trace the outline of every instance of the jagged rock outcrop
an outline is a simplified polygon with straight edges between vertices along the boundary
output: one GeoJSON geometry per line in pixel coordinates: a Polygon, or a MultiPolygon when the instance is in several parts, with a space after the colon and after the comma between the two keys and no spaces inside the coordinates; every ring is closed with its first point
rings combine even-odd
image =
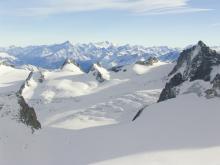
{"type": "Polygon", "coordinates": [[[66,59],[61,67],[62,70],[67,64],[73,64],[78,67],[79,67],[79,65],[75,60],[71,59],[66,59]]]}
{"type": "Polygon", "coordinates": [[[139,111],[138,109],[138,111],[132,120],[133,121],[134,121],[141,115],[144,110],[148,105],[143,106],[139,111]]]}
{"type": "Polygon", "coordinates": [[[212,82],[213,85],[213,89],[220,89],[220,74],[217,74],[212,82]]]}
{"type": "Polygon", "coordinates": [[[149,57],[148,60],[144,61],[137,61],[136,64],[145,65],[147,66],[152,65],[155,63],[157,63],[159,60],[155,57],[149,57]]]}
{"type": "Polygon", "coordinates": [[[107,80],[110,80],[110,75],[108,71],[99,64],[97,63],[98,64],[93,64],[93,66],[91,68],[89,72],[94,76],[95,76],[96,80],[101,83],[107,80]]]}
{"type": "Polygon", "coordinates": [[[33,132],[35,129],[39,129],[41,128],[41,124],[40,123],[37,119],[37,118],[34,108],[30,107],[26,102],[24,98],[19,94],[17,94],[18,102],[20,106],[19,117],[20,121],[28,126],[30,126],[33,132]]]}
{"type": "Polygon", "coordinates": [[[216,51],[211,49],[207,46],[201,41],[199,41],[197,45],[193,47],[183,51],[178,59],[177,64],[169,75],[170,76],[171,76],[178,72],[182,72],[183,76],[183,79],[192,81],[200,79],[200,80],[209,81],[210,81],[210,74],[212,70],[212,67],[220,64],[220,56],[216,51]]]}
{"type": "Polygon", "coordinates": [[[39,70],[40,78],[39,76],[38,81],[40,83],[44,83],[42,82],[46,79],[45,78],[44,74],[40,71],[39,70]]]}
{"type": "Polygon", "coordinates": [[[206,96],[207,98],[220,97],[220,74],[217,74],[214,79],[211,83],[212,83],[212,88],[207,90],[206,91],[206,96]]]}
{"type": "Polygon", "coordinates": [[[71,59],[69,59],[65,60],[65,61],[61,67],[61,70],[64,71],[73,72],[75,74],[83,74],[84,73],[77,62],[76,61],[71,59]]]}
{"type": "Polygon", "coordinates": [[[35,129],[39,129],[41,128],[41,124],[40,123],[37,119],[37,118],[34,108],[30,107],[26,102],[23,96],[22,95],[23,91],[27,84],[28,87],[29,85],[29,81],[31,78],[33,74],[33,72],[30,72],[30,73],[25,81],[16,94],[18,100],[18,104],[20,105],[19,117],[20,121],[28,126],[30,126],[33,132],[35,129]]]}
{"type": "Polygon", "coordinates": [[[118,72],[122,70],[123,68],[123,66],[116,66],[111,68],[110,67],[109,71],[118,72]]]}
{"type": "Polygon", "coordinates": [[[172,77],[168,83],[166,83],[165,87],[162,91],[159,98],[158,102],[164,101],[168,99],[175,98],[177,94],[178,91],[177,90],[175,87],[183,83],[184,81],[183,77],[181,73],[178,73],[172,77]]]}
{"type": "MultiPolygon", "coordinates": [[[[159,98],[158,102],[166,100],[171,98],[175,98],[178,93],[178,91],[177,86],[181,85],[183,82],[188,81],[192,82],[193,81],[197,80],[210,81],[211,84],[211,73],[213,69],[213,67],[219,66],[220,64],[220,55],[216,51],[211,49],[207,46],[201,41],[199,41],[198,44],[188,49],[183,51],[177,61],[176,65],[169,75],[169,81],[166,85],[164,89],[163,89],[159,98]]],[[[207,93],[211,94],[211,89],[207,93]]],[[[219,81],[215,80],[215,83],[219,81]]],[[[217,77],[216,79],[218,79],[218,75],[217,77]]],[[[214,87],[214,82],[213,85],[214,87]]]]}

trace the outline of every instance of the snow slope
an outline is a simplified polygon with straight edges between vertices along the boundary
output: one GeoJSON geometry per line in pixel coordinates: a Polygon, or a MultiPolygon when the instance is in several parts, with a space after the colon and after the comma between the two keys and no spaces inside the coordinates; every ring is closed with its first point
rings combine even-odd
{"type": "Polygon", "coordinates": [[[4,65],[0,65],[0,85],[1,91],[0,89],[0,94],[9,94],[18,91],[20,87],[28,75],[29,73],[29,71],[22,69],[18,69],[8,66],[4,65]]]}
{"type": "Polygon", "coordinates": [[[36,73],[29,83],[29,87],[24,89],[23,95],[30,105],[34,107],[43,127],[48,126],[71,129],[80,129],[90,127],[131,121],[135,114],[143,107],[156,101],[164,84],[165,75],[170,71],[173,66],[173,64],[159,62],[152,66],[138,66],[141,67],[145,67],[145,73],[139,74],[139,68],[137,69],[138,64],[125,67],[126,71],[116,72],[109,72],[108,75],[109,80],[100,84],[93,75],[84,73],[76,74],[74,72],[66,70],[48,71],[43,72],[45,80],[40,84],[35,77],[40,74],[36,73]]]}
{"type": "Polygon", "coordinates": [[[94,164],[132,164],[137,163],[141,165],[149,164],[190,165],[195,165],[218,164],[220,161],[219,155],[220,151],[220,132],[218,126],[220,122],[219,118],[220,114],[219,109],[220,103],[218,98],[207,100],[194,95],[185,95],[178,98],[150,106],[143,113],[134,123],[129,122],[124,124],[92,128],[74,131],[70,130],[53,128],[47,127],[38,132],[33,135],[25,133],[16,135],[17,142],[12,136],[7,137],[1,134],[1,139],[0,143],[1,147],[0,162],[5,165],[22,164],[49,164],[75,164],[79,165],[94,164]]]}
{"type": "MultiPolygon", "coordinates": [[[[16,116],[17,104],[12,94],[17,90],[29,74],[28,70],[14,68],[2,65],[0,67],[0,92],[0,164],[9,165],[15,165],[20,164],[47,165],[74,164],[78,165],[97,164],[142,164],[195,165],[219,164],[220,160],[219,156],[220,152],[220,131],[219,127],[220,123],[220,110],[219,112],[220,102],[218,97],[208,99],[202,95],[200,96],[193,90],[196,85],[185,83],[181,88],[181,93],[174,99],[172,99],[155,104],[168,78],[167,76],[174,66],[174,64],[159,62],[151,66],[146,66],[137,64],[124,66],[121,70],[117,72],[109,71],[110,79],[101,83],[96,80],[92,75],[81,72],[76,74],[75,71],[62,69],[50,71],[46,70],[35,70],[32,77],[28,82],[23,91],[23,95],[29,105],[33,106],[43,129],[36,131],[32,134],[30,129],[13,119],[14,111],[16,116]],[[144,109],[140,116],[133,122],[131,121],[140,109],[144,109]]],[[[209,83],[198,81],[192,82],[207,87],[209,83]]],[[[218,71],[217,67],[213,71],[218,71]]]]}

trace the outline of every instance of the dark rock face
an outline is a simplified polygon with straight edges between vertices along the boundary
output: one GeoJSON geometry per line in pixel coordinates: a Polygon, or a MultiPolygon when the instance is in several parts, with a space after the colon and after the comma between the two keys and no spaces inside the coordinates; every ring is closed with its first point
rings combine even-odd
{"type": "Polygon", "coordinates": [[[157,63],[159,60],[155,57],[149,57],[148,60],[144,61],[137,61],[136,64],[145,65],[147,66],[152,65],[155,63],[157,63]]]}
{"type": "Polygon", "coordinates": [[[34,131],[34,129],[39,129],[41,128],[41,124],[40,123],[37,119],[37,118],[34,108],[30,107],[26,102],[22,95],[23,90],[27,84],[27,86],[29,85],[28,83],[31,78],[33,74],[33,72],[30,72],[29,76],[27,78],[24,83],[20,88],[16,95],[18,99],[18,102],[20,106],[20,110],[19,115],[20,121],[28,126],[30,126],[32,130],[33,133],[34,131]]]}
{"type": "Polygon", "coordinates": [[[216,89],[220,89],[220,74],[217,74],[213,81],[212,80],[213,88],[216,89]]]}
{"type": "Polygon", "coordinates": [[[212,88],[205,91],[206,92],[206,96],[207,98],[220,97],[220,74],[217,74],[213,81],[212,82],[212,86],[213,84],[212,88]]]}
{"type": "Polygon", "coordinates": [[[45,79],[45,77],[41,71],[40,72],[40,76],[38,80],[39,83],[43,83],[43,82],[45,79]]]}
{"type": "Polygon", "coordinates": [[[183,83],[184,81],[181,73],[177,73],[174,77],[173,76],[167,84],[166,82],[166,85],[164,89],[162,91],[159,98],[158,102],[164,101],[168,99],[175,98],[177,93],[176,89],[174,88],[177,86],[183,83]]]}
{"type": "Polygon", "coordinates": [[[141,115],[144,110],[148,105],[146,106],[147,105],[144,106],[139,110],[138,111],[132,120],[133,121],[134,121],[141,115]]]}
{"type": "Polygon", "coordinates": [[[174,87],[179,85],[184,82],[184,81],[183,77],[181,73],[177,73],[177,74],[173,76],[170,80],[169,84],[174,87]]]}
{"type": "MultiPolygon", "coordinates": [[[[176,98],[177,92],[176,87],[183,83],[185,81],[192,81],[199,80],[210,81],[211,77],[211,72],[213,67],[216,66],[220,65],[220,54],[206,46],[202,41],[199,41],[197,45],[183,51],[177,61],[176,65],[169,75],[169,77],[172,77],[163,90],[158,101],[159,102],[172,98],[176,98]]],[[[214,80],[213,87],[215,83],[219,84],[219,80],[218,82],[219,77],[217,76],[216,80],[214,80]]],[[[211,88],[210,90],[206,92],[210,95],[214,92],[211,88]]]]}
{"type": "Polygon", "coordinates": [[[93,64],[93,65],[90,70],[89,72],[91,72],[94,77],[95,77],[97,81],[101,83],[105,81],[106,80],[103,76],[102,74],[95,65],[99,66],[97,67],[102,67],[98,62],[97,64],[93,64]]]}
{"type": "Polygon", "coordinates": [[[118,72],[122,70],[123,68],[123,66],[116,66],[111,68],[110,67],[109,71],[118,72]]]}
{"type": "Polygon", "coordinates": [[[105,80],[100,72],[96,71],[92,74],[96,77],[96,80],[101,83],[105,81],[105,80]]]}
{"type": "Polygon", "coordinates": [[[177,72],[180,68],[184,68],[183,77],[186,80],[194,81],[195,80],[199,80],[210,81],[210,74],[213,66],[219,65],[220,63],[220,56],[216,51],[212,50],[208,47],[201,41],[199,41],[197,45],[185,50],[181,53],[176,65],[173,70],[169,75],[170,76],[177,72]]]}
{"type": "Polygon", "coordinates": [[[22,95],[17,94],[18,102],[20,106],[20,111],[19,115],[20,121],[28,126],[30,126],[33,132],[35,128],[36,129],[40,129],[41,128],[41,124],[40,123],[37,119],[36,112],[35,114],[34,108],[30,107],[25,101],[25,100],[22,95]]]}

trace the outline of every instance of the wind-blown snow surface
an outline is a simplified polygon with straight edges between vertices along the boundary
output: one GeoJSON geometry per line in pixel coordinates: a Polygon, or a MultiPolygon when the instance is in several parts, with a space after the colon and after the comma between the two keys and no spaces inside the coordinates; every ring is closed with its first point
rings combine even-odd
{"type": "Polygon", "coordinates": [[[130,65],[123,68],[123,71],[115,73],[116,72],[104,72],[101,67],[97,68],[107,77],[108,81],[104,81],[103,83],[99,83],[93,75],[80,72],[76,69],[71,71],[69,70],[45,71],[43,74],[45,79],[42,83],[38,83],[39,74],[35,73],[29,83],[29,87],[24,89],[23,95],[30,105],[34,107],[43,127],[46,126],[70,129],[79,129],[110,124],[112,124],[131,121],[135,114],[143,107],[156,102],[160,92],[164,84],[165,76],[172,68],[173,64],[158,62],[156,65],[150,66],[130,65]],[[143,72],[143,66],[145,70],[143,72]]]}
{"type": "MultiPolygon", "coordinates": [[[[76,73],[75,70],[63,70],[35,72],[32,78],[25,89],[23,94],[26,99],[34,108],[42,125],[42,129],[32,134],[29,128],[10,120],[0,120],[0,164],[9,165],[20,164],[47,165],[74,164],[78,165],[95,164],[163,164],[174,165],[178,164],[183,165],[197,165],[218,164],[220,160],[219,156],[220,152],[220,122],[219,118],[220,114],[219,108],[220,104],[219,98],[208,99],[192,94],[184,94],[174,99],[156,104],[155,103],[161,90],[164,86],[166,76],[171,70],[174,64],[168,64],[159,62],[152,66],[144,66],[136,65],[124,67],[122,71],[116,73],[111,71],[110,80],[102,83],[98,83],[93,76],[83,73],[76,73]],[[130,122],[137,112],[137,110],[149,105],[135,122],[130,122]],[[44,77],[43,82],[38,82],[39,78],[43,73],[44,77]]],[[[20,85],[20,79],[25,79],[26,71],[14,69],[10,74],[21,73],[18,79],[15,83],[10,75],[11,84],[20,85]]],[[[4,85],[10,82],[3,79],[0,84],[5,96],[10,90],[6,90],[4,85]]],[[[4,72],[0,71],[0,76],[3,77],[4,72]]],[[[4,100],[0,104],[4,105],[4,100]]],[[[6,105],[10,107],[13,105],[6,105]]]]}

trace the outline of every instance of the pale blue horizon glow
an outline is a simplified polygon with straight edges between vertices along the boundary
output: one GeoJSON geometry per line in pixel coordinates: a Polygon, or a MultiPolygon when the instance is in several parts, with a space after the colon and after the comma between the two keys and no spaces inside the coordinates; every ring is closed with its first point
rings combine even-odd
{"type": "Polygon", "coordinates": [[[68,40],[73,43],[82,43],[106,41],[121,44],[135,44],[149,46],[154,46],[165,45],[175,47],[184,47],[190,44],[195,44],[198,40],[202,40],[211,46],[220,45],[220,0],[128,0],[83,0],[79,1],[75,0],[40,0],[36,1],[32,0],[7,0],[0,3],[0,47],[13,45],[20,46],[46,44],[62,43],[68,40]]]}

